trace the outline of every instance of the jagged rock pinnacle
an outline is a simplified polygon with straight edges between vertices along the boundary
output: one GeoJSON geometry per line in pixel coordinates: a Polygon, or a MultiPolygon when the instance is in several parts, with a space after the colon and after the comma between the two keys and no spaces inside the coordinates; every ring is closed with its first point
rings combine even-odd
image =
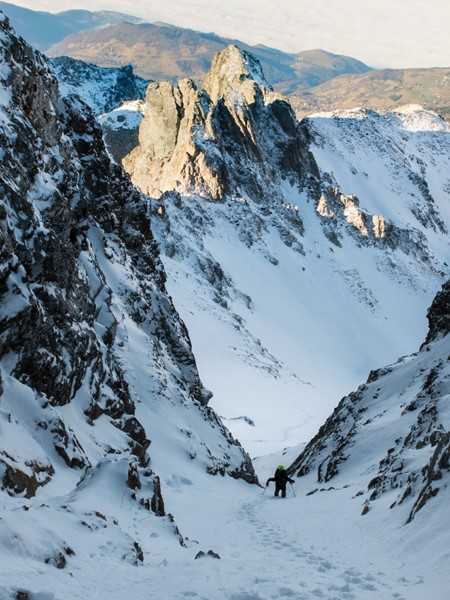
{"type": "Polygon", "coordinates": [[[191,80],[182,80],[175,86],[167,82],[150,84],[147,92],[145,118],[141,125],[139,137],[140,144],[122,162],[135,184],[147,194],[158,196],[167,191],[175,190],[181,193],[219,200],[229,197],[273,198],[277,192],[277,178],[287,178],[299,185],[310,175],[317,176],[317,170],[313,159],[308,150],[308,143],[299,130],[296,118],[289,104],[272,91],[264,76],[260,63],[251,55],[232,45],[217,54],[203,88],[199,90],[191,80]]]}
{"type": "Polygon", "coordinates": [[[215,55],[211,68],[204,81],[204,87],[213,102],[215,102],[221,97],[226,96],[229,92],[241,88],[243,83],[250,82],[254,85],[256,83],[260,88],[272,91],[271,87],[265,78],[261,64],[254,56],[234,45],[230,45],[215,55]]]}

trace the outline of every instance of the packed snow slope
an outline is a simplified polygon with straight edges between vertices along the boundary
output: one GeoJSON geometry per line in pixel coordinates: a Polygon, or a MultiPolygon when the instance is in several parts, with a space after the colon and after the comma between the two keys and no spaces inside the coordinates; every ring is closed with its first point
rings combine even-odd
{"type": "Polygon", "coordinates": [[[106,153],[101,130],[88,106],[76,97],[61,97],[57,82],[46,59],[15,36],[3,14],[0,18],[0,151],[2,159],[0,217],[0,598],[12,598],[38,575],[44,598],[53,598],[53,579],[59,568],[66,584],[73,568],[82,570],[85,563],[103,556],[130,574],[147,559],[150,545],[144,551],[138,540],[139,523],[144,522],[147,539],[161,537],[161,548],[187,544],[166,512],[174,510],[170,497],[183,490],[185,513],[192,511],[201,519],[190,491],[197,487],[206,489],[216,477],[234,490],[256,480],[249,458],[208,405],[210,395],[201,382],[188,333],[167,292],[165,274],[150,226],[147,201],[131,184],[122,169],[112,163],[106,153]]]}
{"type": "Polygon", "coordinates": [[[149,84],[138,146],[123,162],[135,185],[160,200],[152,202],[154,228],[168,276],[168,288],[191,333],[193,348],[207,387],[214,392],[213,405],[254,456],[308,440],[334,407],[337,399],[364,379],[369,371],[414,350],[426,332],[425,311],[449,271],[450,130],[438,116],[415,107],[398,113],[379,114],[365,111],[316,116],[299,124],[289,104],[270,89],[257,59],[233,45],[217,55],[201,89],[190,80],[149,84]]]}

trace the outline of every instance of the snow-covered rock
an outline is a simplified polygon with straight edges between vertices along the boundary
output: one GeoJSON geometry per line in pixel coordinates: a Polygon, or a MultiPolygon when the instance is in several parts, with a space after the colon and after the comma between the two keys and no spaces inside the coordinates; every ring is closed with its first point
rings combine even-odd
{"type": "Polygon", "coordinates": [[[49,579],[55,569],[74,568],[109,546],[109,560],[140,565],[148,551],[148,537],[141,542],[136,522],[147,520],[146,531],[167,537],[167,544],[185,543],[171,518],[156,519],[172,510],[173,482],[183,474],[185,497],[189,505],[189,485],[207,486],[213,475],[230,475],[229,480],[241,478],[254,483],[255,475],[247,455],[208,405],[210,394],[201,383],[187,330],[165,288],[166,276],[150,226],[147,200],[133,187],[121,168],[111,163],[104,146],[102,132],[89,107],[76,96],[61,97],[58,84],[46,59],[14,35],[6,18],[0,17],[0,150],[2,163],[0,190],[0,563],[10,568],[0,571],[0,597],[11,597],[19,582],[27,582],[34,568],[49,579]]]}
{"type": "Polygon", "coordinates": [[[131,65],[119,68],[112,68],[102,67],[84,62],[67,56],[63,56],[51,59],[51,66],[59,82],[60,93],[65,97],[74,94],[80,96],[90,107],[96,115],[107,113],[117,108],[125,102],[143,100],[148,82],[135,74],[131,65]]]}
{"type": "Polygon", "coordinates": [[[98,116],[98,120],[102,127],[105,143],[110,154],[117,164],[121,164],[123,158],[136,148],[139,142],[139,129],[145,114],[145,103],[141,100],[127,101],[110,112],[98,116]]]}
{"type": "Polygon", "coordinates": [[[430,523],[441,517],[443,529],[448,531],[448,503],[450,499],[450,367],[449,363],[450,335],[449,309],[450,303],[450,282],[447,282],[435,299],[428,313],[429,333],[425,342],[417,353],[403,358],[393,365],[371,372],[366,383],[344,398],[317,434],[290,467],[291,472],[308,479],[302,484],[311,488],[310,492],[347,487],[360,488],[354,492],[363,515],[387,507],[399,511],[405,523],[419,516],[430,523]]]}
{"type": "Polygon", "coordinates": [[[101,67],[68,57],[64,56],[51,59],[51,65],[59,84],[60,93],[64,96],[78,95],[94,112],[103,129],[104,139],[108,151],[113,159],[118,163],[137,146],[139,127],[143,118],[145,107],[143,100],[149,82],[135,75],[131,66],[119,68],[111,68],[101,67]]]}
{"type": "Polygon", "coordinates": [[[358,196],[365,209],[374,214],[379,214],[399,227],[423,226],[427,233],[428,243],[432,245],[437,231],[440,244],[440,233],[446,233],[450,219],[450,209],[446,200],[450,192],[450,126],[439,116],[418,106],[409,106],[395,112],[378,113],[372,110],[360,109],[313,115],[303,121],[313,139],[311,149],[323,176],[346,193],[350,192],[358,196]]]}
{"type": "Polygon", "coordinates": [[[413,351],[426,334],[425,312],[449,271],[448,223],[450,134],[443,125],[437,128],[438,116],[422,115],[423,129],[431,118],[433,130],[408,130],[415,110],[385,115],[359,110],[343,116],[320,115],[298,124],[288,103],[271,92],[256,61],[233,46],[218,54],[201,90],[190,81],[151,84],[145,101],[146,113],[140,129],[140,145],[123,161],[134,182],[145,192],[160,198],[150,204],[155,215],[154,228],[168,275],[168,288],[190,330],[195,354],[208,387],[214,391],[214,406],[253,454],[271,452],[309,440],[335,405],[336,400],[358,384],[370,370],[413,351]]]}

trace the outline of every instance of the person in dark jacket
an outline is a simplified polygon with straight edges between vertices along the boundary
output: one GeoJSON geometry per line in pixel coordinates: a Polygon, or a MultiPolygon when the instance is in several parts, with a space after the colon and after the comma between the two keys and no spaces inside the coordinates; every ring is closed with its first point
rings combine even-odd
{"type": "Polygon", "coordinates": [[[278,498],[280,491],[283,498],[287,497],[286,496],[286,487],[288,482],[293,484],[294,480],[289,477],[285,467],[283,465],[279,465],[276,470],[274,476],[268,479],[266,483],[267,488],[270,482],[275,482],[275,490],[274,495],[278,498]]]}

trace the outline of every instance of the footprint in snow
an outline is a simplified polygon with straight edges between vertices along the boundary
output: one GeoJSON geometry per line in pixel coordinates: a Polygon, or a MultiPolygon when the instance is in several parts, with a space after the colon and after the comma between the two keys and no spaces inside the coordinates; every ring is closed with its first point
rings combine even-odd
{"type": "Polygon", "coordinates": [[[278,596],[276,597],[287,597],[298,598],[298,596],[296,592],[290,588],[285,587],[281,587],[278,591],[278,596]]]}

